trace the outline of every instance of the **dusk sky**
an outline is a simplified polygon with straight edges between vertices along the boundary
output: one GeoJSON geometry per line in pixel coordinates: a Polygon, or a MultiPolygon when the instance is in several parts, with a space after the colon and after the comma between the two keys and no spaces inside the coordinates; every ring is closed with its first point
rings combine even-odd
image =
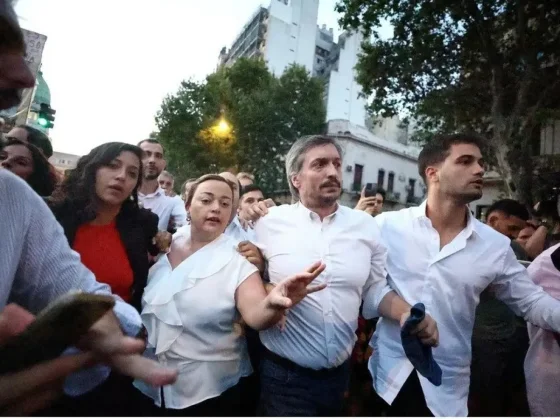
{"type": "MultiPolygon", "coordinates": [[[[51,91],[51,106],[57,111],[54,129],[50,131],[55,151],[84,154],[97,145],[111,141],[137,143],[155,129],[154,117],[165,95],[176,91],[181,81],[192,77],[201,80],[215,69],[219,52],[224,45],[228,47],[259,5],[269,6],[266,0],[18,0],[16,10],[23,28],[44,34],[48,37],[44,51],[42,71],[51,91]]],[[[337,0],[320,0],[319,23],[334,28],[336,37],[340,33],[334,8],[337,0]]]]}

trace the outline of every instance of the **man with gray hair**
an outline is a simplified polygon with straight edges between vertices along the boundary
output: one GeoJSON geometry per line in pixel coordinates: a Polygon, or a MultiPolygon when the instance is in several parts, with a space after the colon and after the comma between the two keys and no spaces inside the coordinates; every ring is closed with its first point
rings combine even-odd
{"type": "MultiPolygon", "coordinates": [[[[267,271],[272,285],[320,258],[326,265],[326,270],[314,281],[328,284],[326,289],[311,296],[286,313],[283,329],[272,328],[260,334],[264,349],[261,371],[260,415],[275,416],[331,416],[340,414],[349,379],[349,359],[356,340],[357,321],[362,300],[364,317],[371,318],[382,316],[401,324],[409,317],[411,307],[387,286],[385,266],[387,252],[379,243],[379,230],[373,218],[364,212],[351,209],[337,204],[341,193],[342,163],[342,150],[335,140],[327,136],[318,135],[301,138],[295,142],[286,157],[286,170],[294,204],[269,208],[263,203],[255,205],[251,213],[253,220],[261,217],[255,225],[256,242],[268,262],[267,271]]],[[[438,345],[437,325],[428,315],[417,331],[419,337],[426,345],[438,345]]]]}
{"type": "Polygon", "coordinates": [[[174,187],[174,182],[175,178],[174,177],[171,173],[166,170],[163,170],[158,177],[158,182],[160,187],[165,191],[165,195],[170,197],[174,197],[177,195],[176,194],[173,189],[174,187]]]}

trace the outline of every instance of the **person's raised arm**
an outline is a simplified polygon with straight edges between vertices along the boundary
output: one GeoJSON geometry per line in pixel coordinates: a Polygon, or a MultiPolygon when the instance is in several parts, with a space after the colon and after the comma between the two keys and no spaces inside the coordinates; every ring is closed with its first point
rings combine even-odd
{"type": "MultiPolygon", "coordinates": [[[[502,268],[500,274],[494,281],[491,286],[496,297],[508,305],[517,315],[521,316],[527,321],[544,329],[560,332],[560,302],[551,296],[533,282],[526,268],[518,262],[512,250],[509,248],[504,252],[502,268]]],[[[550,253],[545,251],[531,264],[530,269],[542,262],[542,258],[550,258],[550,253]]]]}
{"type": "Polygon", "coordinates": [[[252,328],[256,330],[262,330],[271,327],[279,322],[282,318],[286,310],[292,307],[298,303],[309,294],[324,289],[326,284],[309,285],[325,269],[325,265],[319,262],[311,266],[304,272],[292,276],[282,281],[267,294],[265,290],[259,274],[255,273],[248,278],[237,288],[236,295],[236,303],[239,311],[245,322],[252,328]]]}

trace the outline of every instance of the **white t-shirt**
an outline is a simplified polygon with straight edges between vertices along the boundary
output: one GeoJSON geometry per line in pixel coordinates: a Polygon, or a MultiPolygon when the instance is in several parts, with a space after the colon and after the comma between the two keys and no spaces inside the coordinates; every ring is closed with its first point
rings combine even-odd
{"type": "MultiPolygon", "coordinates": [[[[179,369],[179,377],[173,385],[163,387],[166,408],[183,409],[219,395],[237,383],[241,377],[250,375],[252,371],[242,327],[239,323],[240,317],[236,307],[235,294],[237,287],[258,269],[237,253],[236,242],[222,234],[218,239],[199,250],[172,269],[168,257],[163,257],[151,268],[143,299],[142,319],[148,333],[148,355],[154,357],[161,363],[179,369]]],[[[135,386],[146,395],[152,398],[157,406],[161,406],[161,389],[136,381],[135,386]]]]}

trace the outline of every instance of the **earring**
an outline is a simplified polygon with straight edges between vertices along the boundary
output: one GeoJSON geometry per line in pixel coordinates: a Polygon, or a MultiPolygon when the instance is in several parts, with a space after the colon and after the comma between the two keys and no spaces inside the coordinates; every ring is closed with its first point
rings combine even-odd
{"type": "Polygon", "coordinates": [[[187,212],[187,218],[186,218],[188,223],[190,224],[191,220],[191,217],[189,212],[187,212]]]}

